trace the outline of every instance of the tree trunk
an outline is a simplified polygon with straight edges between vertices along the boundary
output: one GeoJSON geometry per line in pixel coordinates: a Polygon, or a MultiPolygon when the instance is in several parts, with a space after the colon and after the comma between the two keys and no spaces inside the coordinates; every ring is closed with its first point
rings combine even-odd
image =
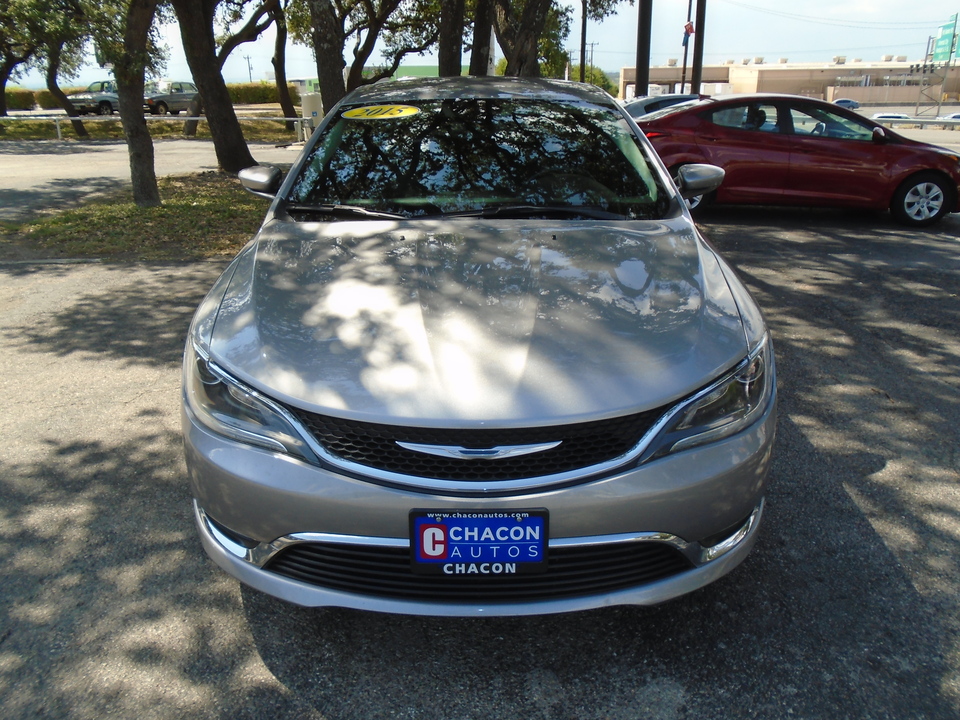
{"type": "MultiPolygon", "coordinates": [[[[4,117],[8,116],[8,110],[5,93],[6,86],[15,66],[8,63],[2,63],[0,66],[0,117],[4,117]]],[[[4,126],[0,124],[0,130],[4,126]]]]}
{"type": "Polygon", "coordinates": [[[493,27],[493,0],[478,0],[475,12],[473,40],[469,72],[470,76],[487,76],[491,54],[491,31],[493,27]]]}
{"type": "Polygon", "coordinates": [[[583,84],[586,80],[586,55],[586,39],[588,11],[588,4],[587,0],[582,0],[581,34],[580,39],[580,64],[579,81],[583,84]]]}
{"type": "Polygon", "coordinates": [[[200,91],[219,166],[226,172],[235,173],[242,169],[257,164],[247,146],[228,91],[219,69],[214,32],[214,13],[219,0],[172,0],[179,24],[185,54],[195,81],[200,91]]]}
{"type": "MultiPolygon", "coordinates": [[[[0,117],[4,117],[8,116],[8,110],[5,93],[5,89],[11,75],[15,66],[8,63],[2,63],[0,66],[0,117]]],[[[6,128],[4,123],[0,123],[0,135],[6,134],[6,128]]]]}
{"type": "MultiPolygon", "coordinates": [[[[203,114],[202,99],[198,93],[191,101],[186,114],[191,118],[198,118],[203,114]]],[[[184,137],[192,138],[196,136],[199,123],[199,119],[190,119],[184,122],[184,137]]]]}
{"type": "Polygon", "coordinates": [[[120,116],[128,148],[134,202],[139,207],[154,207],[162,205],[155,171],[154,148],[144,115],[143,104],[145,67],[148,59],[146,54],[147,38],[159,0],[132,0],[127,9],[124,38],[124,53],[114,65],[114,75],[117,82],[120,116]]]}
{"type": "Polygon", "coordinates": [[[461,75],[464,16],[464,0],[441,0],[440,17],[440,29],[438,55],[439,77],[456,77],[461,75]]]}
{"type": "MultiPolygon", "coordinates": [[[[285,68],[285,47],[288,34],[284,9],[278,4],[270,11],[276,28],[276,37],[274,53],[271,61],[274,68],[277,90],[283,116],[287,118],[293,118],[297,115],[287,82],[285,68]]],[[[288,121],[285,126],[289,131],[295,128],[294,121],[288,121]]]]}
{"type": "Polygon", "coordinates": [[[346,95],[343,72],[344,67],[343,54],[345,39],[343,24],[337,16],[332,0],[308,0],[313,36],[314,50],[323,107],[325,114],[346,95]]]}
{"type": "Polygon", "coordinates": [[[78,137],[82,139],[88,139],[89,135],[83,123],[79,118],[79,113],[65,94],[59,87],[57,81],[59,72],[61,47],[56,46],[47,48],[46,87],[58,104],[67,114],[71,119],[72,126],[78,137]]]}
{"type": "Polygon", "coordinates": [[[544,28],[552,0],[527,0],[519,19],[515,17],[510,0],[495,0],[495,28],[499,42],[507,58],[507,66],[505,74],[509,76],[532,77],[540,77],[538,44],[544,28]]]}

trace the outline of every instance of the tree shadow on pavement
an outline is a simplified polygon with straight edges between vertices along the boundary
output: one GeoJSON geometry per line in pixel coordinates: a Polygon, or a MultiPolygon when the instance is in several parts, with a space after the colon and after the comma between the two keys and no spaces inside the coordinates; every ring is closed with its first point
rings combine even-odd
{"type": "Polygon", "coordinates": [[[81,201],[104,195],[129,186],[129,182],[108,178],[88,178],[80,180],[66,178],[53,180],[28,189],[8,188],[0,188],[0,221],[23,222],[46,213],[56,213],[76,205],[81,201]]]}
{"type": "Polygon", "coordinates": [[[929,605],[838,479],[869,476],[884,469],[884,457],[872,452],[822,452],[810,444],[788,415],[783,417],[762,535],[750,558],[729,576],[693,594],[652,608],[619,608],[532,618],[445,619],[373,614],[339,609],[318,610],[293,607],[243,587],[244,610],[261,658],[279,682],[331,720],[437,717],[482,720],[509,717],[585,720],[619,718],[725,720],[732,717],[877,718],[955,718],[957,701],[940,690],[950,672],[952,623],[929,605]]]}
{"type": "MultiPolygon", "coordinates": [[[[107,151],[112,147],[126,145],[125,140],[94,140],[80,141],[71,139],[63,141],[57,140],[5,140],[0,143],[0,154],[16,156],[43,156],[47,155],[66,156],[89,154],[107,151]]],[[[64,117],[63,127],[68,127],[69,124],[64,117]]]]}
{"type": "MultiPolygon", "coordinates": [[[[8,341],[26,350],[56,357],[75,355],[162,366],[179,365],[188,327],[197,306],[225,266],[224,262],[194,263],[171,274],[165,265],[105,266],[89,271],[112,275],[109,288],[93,287],[81,292],[46,322],[39,324],[30,319],[6,330],[8,341]]],[[[77,275],[78,268],[41,266],[41,271],[47,276],[66,273],[77,275]]],[[[21,274],[38,271],[38,266],[5,267],[0,273],[21,274]]]]}
{"type": "Polygon", "coordinates": [[[0,696],[4,718],[241,718],[248,702],[298,715],[297,705],[261,667],[243,622],[237,585],[206,560],[197,539],[182,465],[179,434],[166,428],[151,434],[129,436],[113,443],[96,441],[63,443],[48,440],[43,457],[23,465],[0,464],[0,491],[3,497],[0,569],[4,588],[0,596],[0,696]]]}

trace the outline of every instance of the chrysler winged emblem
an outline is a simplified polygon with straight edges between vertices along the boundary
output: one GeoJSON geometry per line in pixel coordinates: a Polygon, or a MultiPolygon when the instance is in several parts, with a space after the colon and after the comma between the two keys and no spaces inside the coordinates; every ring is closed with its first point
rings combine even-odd
{"type": "Polygon", "coordinates": [[[489,448],[468,448],[456,446],[433,445],[396,441],[397,445],[412,451],[436,456],[463,459],[493,460],[516,457],[550,450],[560,445],[562,441],[549,442],[523,445],[501,446],[489,448]]]}

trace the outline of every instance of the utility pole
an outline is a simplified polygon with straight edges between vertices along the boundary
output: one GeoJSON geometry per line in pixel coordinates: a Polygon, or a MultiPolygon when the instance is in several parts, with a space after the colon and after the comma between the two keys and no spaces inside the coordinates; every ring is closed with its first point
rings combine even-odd
{"type": "Polygon", "coordinates": [[[588,43],[590,48],[589,57],[589,65],[592,69],[594,65],[594,47],[600,43],[597,42],[588,43]]]}
{"type": "Polygon", "coordinates": [[[684,93],[686,79],[689,44],[689,35],[686,30],[686,28],[690,27],[692,19],[692,10],[693,0],[688,0],[687,25],[685,28],[685,32],[683,44],[683,59],[681,81],[680,87],[678,91],[680,93],[684,93]]]}
{"type": "Polygon", "coordinates": [[[703,48],[705,32],[706,0],[697,0],[697,10],[696,15],[693,66],[691,80],[691,93],[700,94],[700,88],[702,83],[703,65],[703,48]]]}
{"type": "Polygon", "coordinates": [[[652,24],[652,10],[653,0],[638,0],[638,18],[637,47],[635,77],[635,97],[642,97],[646,95],[649,83],[652,24]]]}
{"type": "Polygon", "coordinates": [[[588,4],[588,0],[582,0],[581,36],[580,51],[580,64],[579,81],[585,83],[585,70],[586,60],[585,53],[587,24],[588,4]]]}
{"type": "Polygon", "coordinates": [[[244,56],[247,62],[248,66],[248,71],[249,81],[252,85],[252,71],[251,56],[249,55],[245,55],[247,56],[244,56]]]}

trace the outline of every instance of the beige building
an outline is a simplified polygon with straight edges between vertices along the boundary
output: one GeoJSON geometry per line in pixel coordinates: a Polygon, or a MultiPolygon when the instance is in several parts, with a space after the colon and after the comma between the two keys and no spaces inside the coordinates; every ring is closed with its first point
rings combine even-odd
{"type": "MultiPolygon", "coordinates": [[[[705,94],[770,92],[797,94],[832,101],[840,97],[851,98],[863,104],[936,106],[940,102],[957,101],[960,90],[960,68],[939,66],[935,69],[915,61],[910,63],[904,56],[887,56],[877,62],[866,62],[860,59],[849,61],[844,57],[837,57],[828,63],[791,63],[785,58],[770,62],[764,58],[751,58],[703,67],[701,92],[705,94]]],[[[676,60],[669,60],[667,65],[650,68],[650,86],[648,94],[680,92],[682,68],[676,60]]],[[[631,67],[620,69],[619,97],[628,98],[634,97],[636,70],[631,67]]],[[[688,65],[686,72],[687,91],[692,70],[688,65]]]]}

